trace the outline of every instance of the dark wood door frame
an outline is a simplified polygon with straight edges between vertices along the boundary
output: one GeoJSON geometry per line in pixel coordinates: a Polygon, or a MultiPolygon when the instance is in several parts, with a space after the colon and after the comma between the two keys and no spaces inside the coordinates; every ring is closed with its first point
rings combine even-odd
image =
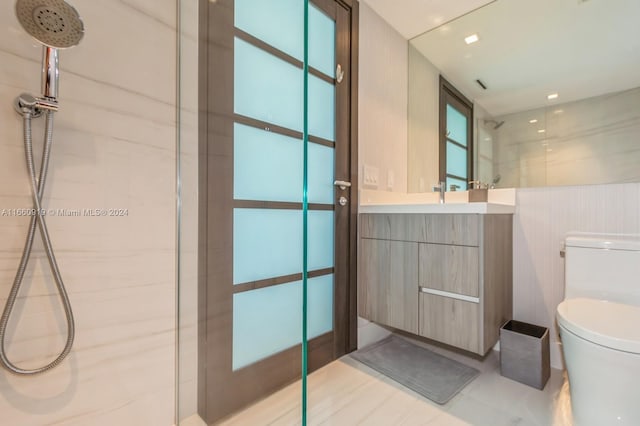
{"type": "MultiPolygon", "coordinates": [[[[252,37],[235,30],[233,16],[234,0],[199,0],[199,167],[198,344],[198,412],[208,425],[241,408],[244,403],[236,401],[224,387],[230,386],[230,377],[219,374],[230,366],[230,355],[218,349],[219,342],[230,344],[234,294],[232,269],[233,225],[233,207],[250,207],[233,200],[233,124],[243,119],[234,114],[233,80],[234,48],[234,37],[252,37]]],[[[335,280],[341,274],[348,274],[348,285],[343,287],[335,286],[334,327],[333,331],[309,341],[309,371],[356,349],[357,343],[356,258],[358,169],[357,148],[358,2],[354,0],[313,0],[316,5],[324,10],[342,8],[342,13],[335,13],[336,19],[346,19],[342,24],[346,29],[336,33],[337,60],[350,78],[348,90],[341,90],[347,101],[337,99],[336,116],[349,117],[343,124],[336,127],[336,141],[348,137],[350,144],[335,144],[336,151],[341,150],[348,164],[342,164],[351,176],[337,176],[351,180],[348,209],[336,210],[336,226],[346,221],[349,225],[349,235],[336,235],[335,245],[347,248],[348,258],[335,260],[335,280]]],[[[269,358],[257,362],[252,371],[259,371],[262,379],[256,384],[248,370],[233,372],[235,384],[247,395],[264,396],[300,377],[301,367],[301,344],[280,353],[277,361],[269,358]]],[[[309,139],[315,143],[326,144],[326,141],[309,139]]],[[[288,208],[299,208],[290,202],[288,208]]],[[[256,285],[272,285],[266,281],[256,285]]]]}

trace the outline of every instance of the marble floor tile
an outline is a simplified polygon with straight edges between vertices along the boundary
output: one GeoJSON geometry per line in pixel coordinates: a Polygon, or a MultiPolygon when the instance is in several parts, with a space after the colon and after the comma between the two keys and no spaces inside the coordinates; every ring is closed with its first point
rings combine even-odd
{"type": "MultiPolygon", "coordinates": [[[[430,425],[540,426],[571,426],[570,402],[566,377],[561,370],[552,370],[551,378],[543,390],[538,390],[506,378],[500,375],[499,353],[491,351],[483,360],[424,343],[417,342],[429,349],[479,369],[481,374],[445,405],[438,405],[348,356],[342,358],[311,374],[308,379],[308,425],[430,425]]],[[[301,385],[297,382],[270,396],[225,421],[223,425],[300,425],[301,408],[300,403],[301,385]]]]}

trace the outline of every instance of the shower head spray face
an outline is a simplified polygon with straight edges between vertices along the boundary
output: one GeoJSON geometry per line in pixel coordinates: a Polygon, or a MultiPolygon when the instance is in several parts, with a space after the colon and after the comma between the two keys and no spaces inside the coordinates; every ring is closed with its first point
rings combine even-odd
{"type": "Polygon", "coordinates": [[[42,63],[42,93],[44,98],[55,101],[58,95],[59,68],[58,63],[58,49],[65,49],[78,45],[84,34],[84,25],[79,15],[75,9],[63,0],[17,0],[15,6],[17,18],[22,26],[31,36],[44,45],[42,63]]]}
{"type": "Polygon", "coordinates": [[[70,5],[62,0],[17,0],[15,5],[17,18],[25,31],[45,46],[58,49],[65,49],[78,45],[84,34],[84,25],[77,11],[70,5]]]}

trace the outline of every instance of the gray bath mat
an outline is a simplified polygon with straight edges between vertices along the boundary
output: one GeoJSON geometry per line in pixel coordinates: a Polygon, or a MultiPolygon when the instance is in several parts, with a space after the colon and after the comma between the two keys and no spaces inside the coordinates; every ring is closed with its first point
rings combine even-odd
{"type": "Polygon", "coordinates": [[[475,378],[479,375],[479,371],[426,349],[415,345],[403,339],[392,335],[384,340],[352,353],[352,357],[379,372],[435,402],[439,404],[444,404],[475,378]]]}

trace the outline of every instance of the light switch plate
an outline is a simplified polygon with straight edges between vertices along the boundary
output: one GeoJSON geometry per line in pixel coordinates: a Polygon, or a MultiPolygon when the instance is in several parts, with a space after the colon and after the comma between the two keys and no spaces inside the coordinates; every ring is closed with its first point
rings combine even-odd
{"type": "Polygon", "coordinates": [[[378,188],[379,174],[379,169],[375,167],[367,165],[364,165],[364,174],[363,172],[364,178],[364,186],[372,188],[378,188]]]}

